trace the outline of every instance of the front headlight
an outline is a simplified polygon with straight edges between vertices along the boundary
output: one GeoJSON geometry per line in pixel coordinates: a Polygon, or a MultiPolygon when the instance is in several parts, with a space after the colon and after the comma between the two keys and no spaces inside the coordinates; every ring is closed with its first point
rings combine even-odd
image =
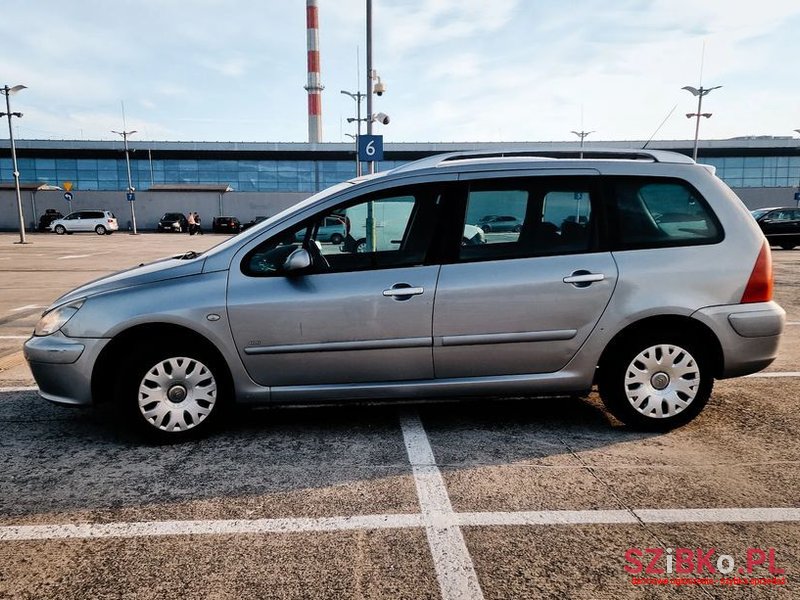
{"type": "Polygon", "coordinates": [[[66,324],[69,320],[81,307],[86,301],[82,299],[77,301],[71,302],[60,306],[48,312],[41,317],[35,328],[34,333],[35,336],[45,336],[53,334],[66,324]]]}

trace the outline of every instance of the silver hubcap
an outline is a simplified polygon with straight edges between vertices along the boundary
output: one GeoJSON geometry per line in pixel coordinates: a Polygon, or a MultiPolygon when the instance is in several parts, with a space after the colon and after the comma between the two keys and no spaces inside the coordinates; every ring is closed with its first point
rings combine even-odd
{"type": "Polygon", "coordinates": [[[633,408],[645,416],[653,418],[668,418],[676,415],[688,407],[696,396],[700,383],[700,371],[694,358],[683,348],[669,344],[660,344],[645,349],[632,360],[627,369],[625,379],[625,390],[627,398],[633,408]]]}
{"type": "Polygon", "coordinates": [[[212,412],[217,400],[217,386],[216,381],[210,369],[198,360],[185,357],[174,357],[160,361],[147,371],[140,382],[138,393],[138,404],[140,412],[148,423],[160,430],[171,432],[185,431],[194,428],[206,419],[212,412]]]}

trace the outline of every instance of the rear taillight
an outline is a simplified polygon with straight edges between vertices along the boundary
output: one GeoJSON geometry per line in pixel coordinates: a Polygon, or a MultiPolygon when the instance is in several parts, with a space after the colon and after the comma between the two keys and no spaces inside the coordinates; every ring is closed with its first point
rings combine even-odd
{"type": "Polygon", "coordinates": [[[768,242],[765,240],[747,284],[746,288],[740,302],[745,303],[768,302],[772,300],[773,294],[774,281],[770,248],[768,242]]]}

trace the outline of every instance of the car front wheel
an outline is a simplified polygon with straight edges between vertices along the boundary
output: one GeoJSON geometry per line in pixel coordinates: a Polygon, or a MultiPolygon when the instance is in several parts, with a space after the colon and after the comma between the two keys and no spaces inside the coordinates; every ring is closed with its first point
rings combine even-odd
{"type": "Polygon", "coordinates": [[[146,353],[133,369],[124,369],[129,374],[118,379],[118,395],[125,404],[138,429],[150,437],[163,441],[178,441],[204,433],[218,421],[226,395],[226,385],[223,370],[213,358],[192,350],[176,348],[172,350],[146,353]]]}
{"type": "Polygon", "coordinates": [[[683,425],[699,414],[709,399],[713,385],[713,378],[708,360],[699,345],[694,340],[664,335],[629,342],[611,356],[601,367],[599,375],[599,390],[603,401],[612,414],[628,425],[647,430],[664,431],[683,425]]]}
{"type": "Polygon", "coordinates": [[[59,235],[62,235],[66,233],[66,228],[62,225],[57,225],[54,229],[55,233],[59,235]]]}

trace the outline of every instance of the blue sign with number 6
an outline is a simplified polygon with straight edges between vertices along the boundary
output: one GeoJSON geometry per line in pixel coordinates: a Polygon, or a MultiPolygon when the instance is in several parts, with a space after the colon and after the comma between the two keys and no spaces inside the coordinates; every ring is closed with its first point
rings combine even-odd
{"type": "Polygon", "coordinates": [[[363,162],[379,161],[383,161],[383,136],[379,135],[361,135],[358,139],[358,152],[359,160],[363,162]]]}

